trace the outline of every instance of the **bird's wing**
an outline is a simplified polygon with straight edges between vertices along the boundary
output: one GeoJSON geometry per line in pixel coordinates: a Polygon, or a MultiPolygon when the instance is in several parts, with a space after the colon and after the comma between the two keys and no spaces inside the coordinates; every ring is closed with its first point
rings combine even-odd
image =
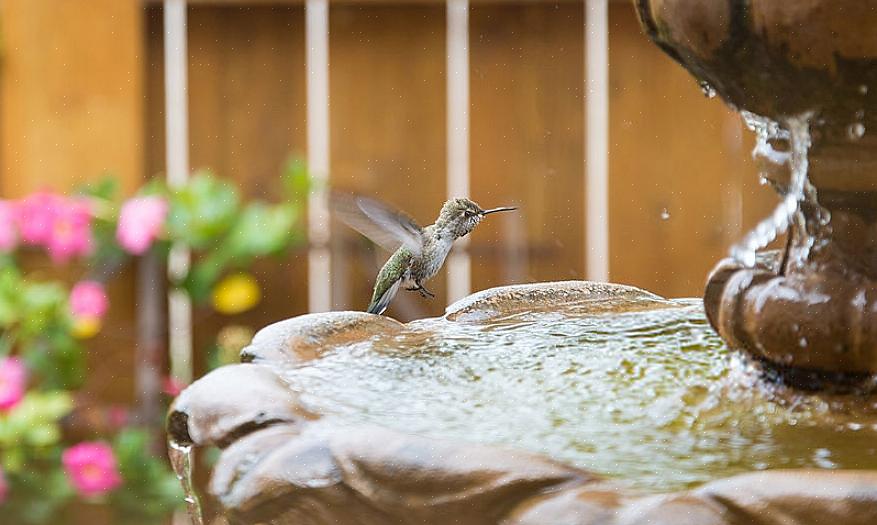
{"type": "Polygon", "coordinates": [[[360,196],[332,194],[332,206],[338,217],[349,226],[389,251],[394,251],[403,245],[414,256],[420,255],[422,248],[422,238],[421,229],[411,217],[376,200],[360,196]]]}

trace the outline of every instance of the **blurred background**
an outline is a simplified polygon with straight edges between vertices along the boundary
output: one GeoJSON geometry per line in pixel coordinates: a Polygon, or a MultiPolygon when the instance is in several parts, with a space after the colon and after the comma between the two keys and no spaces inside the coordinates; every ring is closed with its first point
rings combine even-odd
{"type": "Polygon", "coordinates": [[[296,222],[301,241],[281,256],[257,261],[247,269],[259,283],[261,301],[246,312],[224,313],[205,303],[168,319],[166,300],[144,303],[144,288],[152,287],[141,260],[108,283],[111,307],[100,333],[88,342],[88,374],[82,394],[99,404],[137,405],[146,396],[135,372],[140,368],[171,368],[170,376],[185,383],[208,369],[218,333],[229,326],[251,329],[315,309],[365,309],[376,274],[387,255],[326,214],[326,187],[380,198],[429,225],[445,199],[465,192],[483,206],[517,205],[519,212],[490,217],[455,254],[450,280],[444,270],[431,283],[432,301],[402,293],[387,313],[402,320],[441,314],[450,301],[467,292],[511,283],[592,278],[635,285],[668,297],[699,296],[709,269],[776,202],[772,190],[760,184],[750,153],[753,140],[736,113],[704,94],[695,80],[643,36],[630,1],[422,0],[189,0],[0,0],[0,199],[17,199],[46,188],[62,193],[109,176],[118,182],[122,197],[130,196],[152,178],[182,180],[203,167],[239,188],[242,199],[283,200],[281,177],[293,158],[307,163],[315,190],[296,222]],[[165,356],[180,322],[188,325],[193,339],[182,343],[184,366],[175,372],[165,356]],[[144,308],[167,320],[151,329],[144,308]],[[143,344],[159,347],[145,358],[143,344]],[[606,194],[599,192],[601,177],[608,181],[606,194]]]}

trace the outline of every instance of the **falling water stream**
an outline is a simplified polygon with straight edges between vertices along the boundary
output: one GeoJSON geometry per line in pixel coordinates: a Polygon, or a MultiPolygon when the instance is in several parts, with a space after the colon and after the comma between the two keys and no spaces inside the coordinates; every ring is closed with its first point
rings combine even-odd
{"type": "Polygon", "coordinates": [[[183,488],[187,509],[192,525],[203,525],[203,520],[202,511],[199,499],[193,485],[192,475],[193,449],[192,445],[183,445],[172,440],[168,440],[168,451],[170,462],[175,473],[183,488]]]}
{"type": "MultiPolygon", "coordinates": [[[[788,230],[800,208],[802,202],[809,200],[815,204],[815,191],[808,179],[808,153],[810,146],[809,124],[811,117],[809,113],[785,119],[785,127],[767,118],[743,111],[742,116],[748,127],[756,133],[756,145],[753,151],[753,157],[761,157],[777,165],[788,165],[790,173],[790,182],[781,201],[770,216],[763,220],[738,243],[731,250],[731,254],[739,263],[749,267],[754,266],[756,261],[756,252],[766,246],[788,230]],[[772,146],[772,141],[786,141],[790,147],[790,152],[778,151],[772,146]]],[[[806,257],[806,250],[798,250],[798,257],[806,257]]]]}

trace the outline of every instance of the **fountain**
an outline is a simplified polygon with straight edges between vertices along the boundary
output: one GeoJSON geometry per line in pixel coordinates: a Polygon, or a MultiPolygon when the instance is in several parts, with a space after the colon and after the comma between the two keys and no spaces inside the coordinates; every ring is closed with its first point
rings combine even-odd
{"type": "Polygon", "coordinates": [[[483,291],[450,306],[443,317],[407,323],[360,312],[333,312],[300,316],[265,327],[242,352],[240,364],[221,367],[195,382],[176,399],[167,418],[171,447],[194,520],[201,518],[189,471],[192,446],[221,448],[208,488],[231,523],[322,524],[448,523],[469,524],[622,524],[877,523],[877,398],[866,391],[877,368],[874,311],[875,184],[868,129],[875,117],[871,82],[877,70],[877,38],[861,28],[877,27],[877,1],[711,2],[700,0],[639,0],[636,5],[648,36],[731,104],[739,108],[759,135],[759,152],[790,169],[771,168],[766,175],[783,194],[775,213],[731,251],[710,275],[704,301],[668,300],[632,287],[576,281],[512,286],[483,291]],[[758,251],[786,229],[791,239],[783,252],[758,251]]]}
{"type": "Polygon", "coordinates": [[[762,360],[785,380],[806,388],[849,385],[866,387],[877,370],[877,307],[877,257],[877,134],[869,131],[877,128],[877,36],[867,29],[877,24],[877,1],[722,2],[637,0],[637,8],[645,30],[658,45],[728,103],[741,110],[760,138],[756,151],[767,157],[766,175],[784,195],[776,213],[744,240],[730,258],[719,263],[709,278],[704,302],[711,323],[728,343],[762,360]],[[788,227],[789,241],[785,253],[767,253],[756,262],[754,252],[788,227]],[[775,164],[788,164],[790,175],[775,164]]]}

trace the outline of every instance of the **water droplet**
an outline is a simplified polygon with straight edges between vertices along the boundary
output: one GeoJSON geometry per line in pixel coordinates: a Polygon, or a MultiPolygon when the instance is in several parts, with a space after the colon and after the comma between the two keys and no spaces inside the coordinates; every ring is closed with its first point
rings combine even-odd
{"type": "Polygon", "coordinates": [[[857,122],[850,125],[847,129],[847,134],[851,140],[856,140],[860,139],[864,136],[865,132],[865,126],[861,122],[857,122]]]}
{"type": "Polygon", "coordinates": [[[670,214],[667,208],[663,208],[660,214],[661,221],[662,220],[667,220],[670,218],[670,214]]]}
{"type": "Polygon", "coordinates": [[[799,340],[799,345],[801,348],[805,348],[808,346],[808,342],[806,338],[807,337],[801,337],[799,340]]]}
{"type": "Polygon", "coordinates": [[[864,84],[863,84],[859,86],[858,90],[860,94],[865,95],[868,93],[869,89],[868,85],[864,84]]]}
{"type": "Polygon", "coordinates": [[[759,174],[758,180],[759,184],[763,186],[768,184],[769,182],[768,178],[762,174],[759,174]]]}
{"type": "Polygon", "coordinates": [[[706,81],[699,81],[699,85],[704,95],[708,98],[714,98],[717,94],[715,89],[706,81]]]}

